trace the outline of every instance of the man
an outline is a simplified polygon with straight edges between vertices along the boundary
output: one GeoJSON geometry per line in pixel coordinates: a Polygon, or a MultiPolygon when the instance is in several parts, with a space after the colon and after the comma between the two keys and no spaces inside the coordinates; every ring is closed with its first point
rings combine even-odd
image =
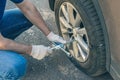
{"type": "Polygon", "coordinates": [[[31,55],[34,58],[40,60],[44,58],[46,56],[51,52],[50,48],[43,45],[36,45],[30,46],[32,45],[26,45],[18,43],[14,41],[13,40],[24,31],[30,28],[33,24],[37,26],[45,35],[51,41],[63,43],[67,43],[62,38],[50,31],[50,30],[45,23],[42,18],[40,14],[34,5],[28,0],[10,0],[15,3],[19,9],[13,9],[5,11],[4,12],[5,8],[6,0],[0,0],[0,35],[0,80],[16,80],[23,76],[25,72],[26,68],[26,60],[20,55],[16,53],[18,53],[31,55]],[[15,52],[10,52],[13,51],[15,52]]]}

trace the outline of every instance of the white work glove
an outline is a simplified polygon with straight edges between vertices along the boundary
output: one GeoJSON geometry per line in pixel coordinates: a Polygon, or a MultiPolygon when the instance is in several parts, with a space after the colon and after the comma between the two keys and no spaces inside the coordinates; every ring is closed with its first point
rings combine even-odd
{"type": "Polygon", "coordinates": [[[55,42],[59,42],[65,44],[66,42],[63,38],[57,35],[52,32],[50,32],[47,37],[49,41],[55,42]]]}
{"type": "Polygon", "coordinates": [[[52,53],[52,49],[51,51],[50,47],[48,47],[41,45],[33,45],[32,47],[31,56],[36,59],[39,60],[43,59],[44,57],[50,55],[48,54],[52,53]]]}

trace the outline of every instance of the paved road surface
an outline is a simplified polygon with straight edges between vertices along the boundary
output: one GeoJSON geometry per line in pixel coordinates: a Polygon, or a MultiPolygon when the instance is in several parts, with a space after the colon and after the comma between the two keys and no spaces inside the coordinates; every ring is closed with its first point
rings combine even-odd
{"type": "MultiPolygon", "coordinates": [[[[24,55],[28,61],[28,67],[27,72],[24,78],[22,79],[25,80],[113,80],[109,74],[107,73],[99,77],[93,78],[86,75],[75,67],[67,58],[64,54],[64,53],[60,51],[55,51],[57,52],[54,52],[51,56],[47,57],[44,59],[40,61],[38,61],[27,55],[24,55]]],[[[43,34],[42,32],[38,30],[34,25],[33,27],[22,34],[16,39],[16,41],[27,44],[40,44],[49,45],[50,43],[47,39],[43,34]]],[[[33,2],[38,8],[41,13],[47,24],[50,28],[52,30],[56,33],[58,33],[57,28],[56,26],[54,17],[54,13],[50,11],[48,5],[47,0],[34,0],[33,2]]],[[[8,9],[16,7],[12,4],[12,3],[8,1],[7,8],[8,9]]]]}

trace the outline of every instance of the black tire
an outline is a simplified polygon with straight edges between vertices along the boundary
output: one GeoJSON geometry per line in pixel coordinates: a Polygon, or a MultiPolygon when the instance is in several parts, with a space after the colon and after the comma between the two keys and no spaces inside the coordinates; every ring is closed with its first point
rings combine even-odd
{"type": "Polygon", "coordinates": [[[60,5],[61,7],[62,3],[67,2],[71,3],[78,11],[82,18],[84,25],[88,27],[85,27],[87,31],[90,45],[90,54],[88,60],[86,62],[82,62],[78,61],[74,58],[69,58],[72,62],[73,63],[74,63],[77,68],[78,66],[78,68],[86,73],[91,76],[97,76],[102,74],[106,72],[106,55],[105,42],[104,35],[100,20],[97,13],[93,3],[92,0],[56,0],[55,5],[55,10],[54,8],[55,12],[56,22],[58,26],[60,32],[61,34],[60,28],[59,19],[59,15],[60,5]]]}
{"type": "Polygon", "coordinates": [[[54,11],[54,8],[55,0],[49,0],[49,5],[51,10],[54,11]]]}

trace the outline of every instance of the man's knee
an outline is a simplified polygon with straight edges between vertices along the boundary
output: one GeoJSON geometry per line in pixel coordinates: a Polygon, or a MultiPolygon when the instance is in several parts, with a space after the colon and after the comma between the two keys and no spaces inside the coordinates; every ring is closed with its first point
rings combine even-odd
{"type": "Polygon", "coordinates": [[[14,52],[6,51],[0,51],[0,79],[15,80],[16,80],[24,75],[26,71],[26,64],[27,66],[26,62],[27,63],[25,58],[18,54],[14,52]]]}

